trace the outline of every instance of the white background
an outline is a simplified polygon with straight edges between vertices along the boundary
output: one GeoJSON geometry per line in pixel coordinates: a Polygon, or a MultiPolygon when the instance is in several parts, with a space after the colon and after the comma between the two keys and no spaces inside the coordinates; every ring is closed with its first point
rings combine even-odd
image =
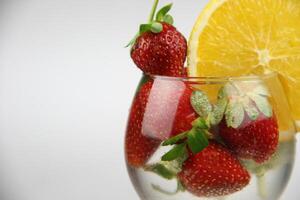
{"type": "MultiPolygon", "coordinates": [[[[114,200],[121,199],[138,200],[127,175],[123,157],[123,140],[128,112],[134,92],[141,74],[129,58],[129,50],[123,48],[135,33],[139,24],[145,22],[153,0],[4,0],[0,0],[0,200],[114,200]]],[[[206,1],[200,0],[174,0],[175,5],[173,12],[177,26],[187,37],[195,19],[206,1]]],[[[300,163],[298,162],[287,195],[283,200],[297,200],[300,196],[298,179],[300,163]]],[[[162,0],[163,4],[170,2],[162,0]]]]}

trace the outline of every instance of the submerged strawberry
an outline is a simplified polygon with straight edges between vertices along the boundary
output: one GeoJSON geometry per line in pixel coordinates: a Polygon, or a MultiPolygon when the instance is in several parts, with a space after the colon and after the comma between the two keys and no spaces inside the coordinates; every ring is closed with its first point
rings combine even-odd
{"type": "Polygon", "coordinates": [[[186,189],[193,194],[200,197],[215,197],[228,195],[236,192],[241,190],[249,184],[250,178],[249,174],[243,167],[235,156],[225,148],[221,145],[211,141],[208,147],[199,153],[195,155],[191,155],[183,164],[182,171],[178,174],[178,178],[186,189]]]}
{"type": "Polygon", "coordinates": [[[154,82],[150,81],[142,85],[135,98],[133,103],[129,117],[128,124],[125,141],[125,153],[128,164],[134,167],[140,167],[144,165],[152,155],[155,151],[159,145],[161,141],[150,136],[145,135],[142,131],[143,121],[145,111],[153,83],[154,82]]]}
{"type": "Polygon", "coordinates": [[[140,25],[140,30],[136,37],[131,41],[129,45],[132,45],[131,56],[135,64],[145,73],[155,75],[159,75],[181,77],[184,73],[184,64],[186,59],[187,51],[187,44],[186,40],[182,34],[173,26],[173,18],[168,13],[172,6],[172,3],[164,7],[159,11],[157,13],[155,20],[153,19],[157,8],[158,0],[156,0],[148,23],[140,25]]]}
{"type": "Polygon", "coordinates": [[[272,117],[259,119],[252,121],[246,125],[241,127],[237,128],[228,127],[224,119],[219,126],[219,133],[223,140],[229,148],[233,150],[240,158],[248,159],[252,159],[259,163],[267,161],[276,151],[278,145],[279,137],[278,126],[276,118],[273,115],[272,117]]]}
{"type": "Polygon", "coordinates": [[[275,152],[277,148],[279,140],[279,133],[277,120],[268,99],[269,94],[266,88],[261,84],[256,82],[250,83],[252,82],[236,83],[231,83],[226,85],[224,89],[224,98],[228,99],[227,106],[224,118],[218,126],[219,131],[219,135],[227,146],[229,148],[237,154],[240,158],[247,159],[252,159],[258,163],[266,162],[275,152]]]}
{"type": "Polygon", "coordinates": [[[136,167],[140,167],[144,165],[156,150],[162,141],[167,139],[174,135],[176,135],[191,129],[192,123],[196,118],[196,114],[190,104],[190,97],[192,93],[192,89],[188,85],[181,81],[157,79],[155,81],[151,80],[143,85],[141,87],[133,103],[128,123],[125,147],[126,151],[127,160],[130,165],[136,167]]]}
{"type": "Polygon", "coordinates": [[[143,131],[146,135],[150,135],[159,139],[164,140],[188,130],[192,129],[192,122],[196,119],[197,115],[193,109],[190,103],[190,98],[192,94],[193,90],[185,83],[181,81],[173,80],[168,80],[158,79],[154,82],[151,93],[145,113],[144,118],[143,131]]]}

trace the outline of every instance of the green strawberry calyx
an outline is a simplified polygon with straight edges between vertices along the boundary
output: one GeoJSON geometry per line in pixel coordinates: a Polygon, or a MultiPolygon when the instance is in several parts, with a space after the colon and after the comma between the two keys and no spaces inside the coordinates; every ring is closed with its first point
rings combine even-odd
{"type": "MultiPolygon", "coordinates": [[[[270,95],[266,87],[259,83],[260,82],[248,81],[247,82],[229,81],[220,91],[221,94],[218,99],[217,105],[221,105],[222,109],[220,109],[220,116],[225,115],[226,122],[228,127],[237,128],[241,126],[246,116],[252,121],[257,120],[261,113],[268,118],[272,117],[273,113],[272,107],[268,99],[270,95]]],[[[213,123],[219,123],[220,117],[213,123]]]]}
{"type": "Polygon", "coordinates": [[[174,21],[173,17],[169,14],[168,14],[174,4],[171,3],[163,7],[157,12],[156,11],[158,6],[159,0],[155,0],[153,6],[147,23],[143,24],[140,25],[138,33],[134,36],[134,38],[125,46],[128,47],[133,46],[139,36],[146,32],[158,33],[162,32],[163,28],[162,22],[167,23],[171,25],[173,25],[174,21]]]}

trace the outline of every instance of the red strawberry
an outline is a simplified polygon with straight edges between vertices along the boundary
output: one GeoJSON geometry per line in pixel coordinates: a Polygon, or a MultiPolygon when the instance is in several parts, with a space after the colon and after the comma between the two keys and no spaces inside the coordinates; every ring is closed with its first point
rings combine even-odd
{"type": "Polygon", "coordinates": [[[241,158],[248,159],[252,159],[259,163],[267,161],[275,152],[277,148],[279,140],[279,134],[277,121],[275,115],[269,118],[265,117],[260,117],[254,121],[249,120],[245,120],[241,127],[237,128],[228,127],[225,120],[222,120],[219,126],[219,133],[221,137],[228,147],[232,150],[241,158]]]}
{"type": "Polygon", "coordinates": [[[154,82],[150,81],[141,86],[141,88],[134,99],[133,103],[129,117],[126,135],[125,142],[125,153],[128,164],[134,167],[140,167],[144,165],[156,150],[160,143],[159,139],[150,138],[152,137],[142,134],[142,126],[144,114],[153,83],[154,82]]]}
{"type": "Polygon", "coordinates": [[[190,130],[192,127],[192,123],[197,117],[197,115],[192,107],[190,103],[190,98],[192,94],[193,90],[185,83],[181,81],[175,80],[160,79],[156,79],[153,85],[151,93],[149,97],[149,101],[145,113],[143,123],[143,132],[147,135],[155,136],[157,138],[161,140],[165,140],[171,137],[186,131],[190,130]]]}
{"type": "Polygon", "coordinates": [[[183,75],[181,76],[185,77],[188,77],[188,71],[186,67],[184,68],[183,69],[183,75]]]}
{"type": "Polygon", "coordinates": [[[190,104],[190,97],[192,93],[192,89],[188,85],[181,81],[160,79],[156,79],[150,81],[142,86],[134,101],[129,118],[126,139],[126,154],[128,163],[135,167],[139,167],[145,164],[155,151],[161,142],[173,136],[189,130],[193,127],[191,123],[196,119],[197,116],[190,104]]]}
{"type": "Polygon", "coordinates": [[[228,195],[241,190],[250,183],[250,175],[243,167],[234,155],[225,148],[219,144],[215,142],[210,142],[209,146],[199,153],[195,155],[192,155],[184,162],[182,170],[178,175],[179,179],[189,192],[197,196],[202,197],[214,197],[228,195]]]}
{"type": "Polygon", "coordinates": [[[133,47],[131,52],[131,56],[136,65],[140,68],[143,72],[155,75],[173,76],[178,77],[183,75],[183,70],[187,52],[187,44],[186,40],[182,34],[177,31],[175,27],[171,25],[166,23],[162,23],[163,27],[162,31],[158,33],[154,33],[150,31],[144,33],[139,37],[137,38],[136,42],[133,47]]]}
{"type": "Polygon", "coordinates": [[[155,0],[153,7],[150,14],[150,18],[147,23],[141,25],[138,33],[133,40],[131,40],[128,46],[132,46],[131,53],[131,57],[136,65],[145,73],[155,75],[171,76],[180,77],[184,74],[184,64],[186,59],[187,51],[187,44],[186,40],[182,34],[172,25],[174,21],[172,16],[167,13],[171,10],[172,4],[168,4],[162,8],[157,12],[156,11],[159,0],[155,0]]]}

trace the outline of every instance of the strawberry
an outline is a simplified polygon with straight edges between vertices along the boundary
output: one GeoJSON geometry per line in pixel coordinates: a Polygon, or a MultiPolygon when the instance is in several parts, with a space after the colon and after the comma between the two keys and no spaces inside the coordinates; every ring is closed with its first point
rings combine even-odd
{"type": "Polygon", "coordinates": [[[141,24],[139,32],[134,39],[130,42],[128,46],[132,45],[131,53],[131,57],[136,65],[145,73],[154,75],[158,75],[180,77],[184,74],[184,64],[186,59],[187,51],[187,42],[185,38],[173,25],[173,19],[171,15],[167,14],[171,8],[172,4],[167,5],[157,12],[155,20],[154,21],[154,16],[157,8],[158,0],[155,0],[154,6],[151,13],[150,18],[147,24],[141,24]]]}
{"type": "Polygon", "coordinates": [[[175,27],[171,25],[166,23],[162,23],[163,27],[162,31],[158,33],[148,32],[143,33],[136,41],[133,47],[131,52],[131,56],[136,65],[145,73],[156,75],[172,76],[179,77],[183,75],[183,70],[187,52],[187,44],[186,40],[182,34],[177,31],[175,27]]]}
{"type": "Polygon", "coordinates": [[[226,145],[241,158],[246,159],[252,159],[258,163],[262,163],[268,160],[275,152],[277,148],[279,140],[279,135],[278,126],[275,114],[272,109],[272,106],[269,101],[270,95],[267,89],[263,83],[255,81],[248,81],[238,82],[240,81],[232,82],[227,83],[221,91],[218,101],[222,108],[222,112],[226,114],[219,118],[221,122],[217,127],[219,130],[219,135],[226,145]]]}
{"type": "Polygon", "coordinates": [[[152,80],[142,85],[134,100],[129,117],[125,141],[125,153],[128,164],[134,167],[140,167],[144,165],[152,155],[160,144],[159,140],[143,134],[142,132],[143,118],[148,100],[149,95],[153,84],[152,80]]]}
{"type": "Polygon", "coordinates": [[[165,140],[171,137],[186,131],[190,130],[192,127],[192,122],[197,118],[197,114],[193,109],[190,103],[190,98],[193,91],[190,86],[185,83],[181,81],[168,80],[160,79],[156,79],[153,85],[147,108],[145,112],[143,123],[143,132],[147,135],[155,135],[155,137],[161,140],[165,140]]]}
{"type": "Polygon", "coordinates": [[[144,165],[156,150],[161,142],[174,135],[177,135],[192,128],[192,123],[196,118],[196,114],[190,104],[190,97],[192,93],[192,89],[188,85],[180,81],[157,79],[153,80],[151,80],[142,85],[134,101],[129,118],[125,145],[127,160],[130,165],[136,167],[140,167],[144,165]]]}
{"type": "Polygon", "coordinates": [[[225,148],[221,145],[211,140],[209,146],[199,153],[195,155],[190,155],[190,157],[183,163],[182,170],[178,175],[178,177],[181,182],[186,189],[193,194],[200,197],[215,197],[227,195],[234,193],[241,190],[249,184],[250,180],[250,176],[248,172],[243,167],[235,156],[225,148]]]}
{"type": "Polygon", "coordinates": [[[260,117],[254,121],[243,122],[245,124],[238,128],[228,127],[224,119],[219,126],[219,134],[227,146],[237,154],[241,158],[248,159],[252,159],[258,163],[262,163],[270,159],[275,152],[277,148],[279,139],[279,134],[277,121],[275,116],[269,117],[260,117]]]}
{"type": "Polygon", "coordinates": [[[182,69],[184,70],[183,71],[182,76],[184,77],[188,77],[188,71],[186,67],[182,69]]]}

